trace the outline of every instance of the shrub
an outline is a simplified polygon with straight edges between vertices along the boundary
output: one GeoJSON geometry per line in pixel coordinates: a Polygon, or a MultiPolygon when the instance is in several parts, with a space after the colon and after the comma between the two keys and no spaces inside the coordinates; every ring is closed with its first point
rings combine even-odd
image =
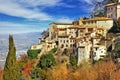
{"type": "Polygon", "coordinates": [[[28,50],[27,52],[28,56],[30,59],[34,59],[38,57],[36,56],[42,51],[40,50],[28,50]]]}
{"type": "Polygon", "coordinates": [[[70,63],[73,68],[76,69],[77,65],[77,61],[76,57],[73,53],[71,54],[70,55],[70,63]]]}
{"type": "Polygon", "coordinates": [[[40,69],[45,69],[46,70],[52,66],[56,64],[55,59],[53,55],[54,54],[49,53],[48,54],[41,56],[38,66],[42,68],[40,69]]]}
{"type": "Polygon", "coordinates": [[[45,80],[46,76],[47,76],[46,71],[40,68],[36,68],[32,70],[34,71],[31,72],[31,79],[34,80],[45,80]]]}
{"type": "Polygon", "coordinates": [[[53,48],[53,49],[48,52],[52,54],[55,53],[57,50],[57,48],[53,48]]]}

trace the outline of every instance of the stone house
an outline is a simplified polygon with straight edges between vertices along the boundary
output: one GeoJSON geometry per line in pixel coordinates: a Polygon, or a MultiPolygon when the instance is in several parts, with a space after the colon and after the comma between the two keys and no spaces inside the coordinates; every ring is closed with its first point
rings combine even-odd
{"type": "Polygon", "coordinates": [[[117,1],[119,2],[115,3],[110,3],[106,5],[106,16],[109,18],[111,18],[115,20],[119,20],[118,19],[120,16],[120,0],[117,1]]]}

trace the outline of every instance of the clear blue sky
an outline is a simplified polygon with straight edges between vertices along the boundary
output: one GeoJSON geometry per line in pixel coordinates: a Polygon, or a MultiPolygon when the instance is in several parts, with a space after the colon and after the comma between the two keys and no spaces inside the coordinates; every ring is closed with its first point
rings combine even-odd
{"type": "Polygon", "coordinates": [[[96,0],[0,0],[0,34],[4,34],[5,33],[10,34],[17,33],[34,32],[39,32],[48,28],[49,24],[50,23],[54,21],[55,22],[72,22],[73,20],[77,20],[78,18],[86,16],[89,17],[89,14],[90,12],[93,8],[94,4],[91,2],[96,0]]]}

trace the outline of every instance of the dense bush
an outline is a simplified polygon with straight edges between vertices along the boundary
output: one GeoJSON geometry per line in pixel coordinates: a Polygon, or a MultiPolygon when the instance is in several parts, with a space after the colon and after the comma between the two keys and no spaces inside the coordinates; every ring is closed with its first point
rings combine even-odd
{"type": "Polygon", "coordinates": [[[115,44],[115,47],[111,54],[111,55],[113,59],[120,58],[120,42],[119,42],[115,44]]]}
{"type": "Polygon", "coordinates": [[[120,32],[120,20],[116,21],[114,21],[113,25],[109,31],[107,32],[110,33],[115,33],[113,34],[118,33],[120,32]]]}
{"type": "Polygon", "coordinates": [[[38,57],[36,56],[42,51],[40,50],[28,50],[27,52],[28,56],[30,59],[34,59],[38,57]]]}
{"type": "Polygon", "coordinates": [[[31,79],[34,80],[45,80],[46,76],[46,71],[40,68],[37,68],[33,69],[33,70],[30,75],[31,75],[31,79]]]}
{"type": "Polygon", "coordinates": [[[55,59],[53,55],[54,54],[49,53],[48,54],[41,56],[38,66],[42,68],[40,69],[45,69],[46,70],[52,66],[56,64],[55,59]]]}
{"type": "Polygon", "coordinates": [[[116,71],[116,65],[112,62],[114,61],[108,60],[110,61],[101,61],[93,65],[94,64],[85,63],[83,64],[79,67],[73,72],[74,71],[70,69],[72,68],[69,68],[62,64],[58,65],[57,65],[53,67],[47,71],[47,77],[48,79],[46,80],[119,80],[120,76],[119,75],[120,72],[118,71],[116,71]]]}
{"type": "Polygon", "coordinates": [[[57,50],[57,48],[53,48],[53,49],[48,52],[52,54],[55,53],[57,50]]]}
{"type": "Polygon", "coordinates": [[[77,66],[77,59],[75,55],[76,54],[71,53],[70,56],[70,61],[69,59],[71,66],[75,69],[77,66]]]}

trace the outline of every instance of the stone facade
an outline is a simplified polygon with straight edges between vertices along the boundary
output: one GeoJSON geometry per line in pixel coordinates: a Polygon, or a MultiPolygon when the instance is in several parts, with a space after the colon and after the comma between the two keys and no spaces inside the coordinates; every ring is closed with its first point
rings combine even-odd
{"type": "Polygon", "coordinates": [[[70,27],[72,24],[73,23],[56,23],[54,22],[49,25],[50,26],[49,29],[49,39],[51,40],[55,39],[53,40],[57,40],[58,38],[59,33],[60,34],[64,34],[66,32],[64,32],[66,28],[70,27]]]}
{"type": "Polygon", "coordinates": [[[58,43],[57,45],[59,49],[61,49],[63,51],[66,49],[75,49],[75,53],[77,53],[78,65],[84,60],[85,61],[89,61],[91,57],[90,58],[91,54],[91,50],[94,56],[93,59],[98,60],[100,59],[103,51],[101,51],[101,46],[104,46],[105,48],[105,45],[98,45],[102,37],[106,37],[106,34],[109,29],[113,26],[113,19],[105,17],[93,17],[95,18],[85,19],[85,20],[81,18],[79,20],[75,21],[70,24],[66,23],[52,23],[50,24],[49,35],[49,40],[57,41],[58,43]],[[98,46],[98,48],[96,52],[94,49],[97,49],[93,47],[96,46],[98,46]]]}
{"type": "Polygon", "coordinates": [[[98,60],[102,57],[101,56],[105,55],[104,52],[105,54],[106,49],[102,47],[101,49],[101,46],[107,47],[104,45],[98,45],[102,37],[106,37],[106,34],[109,29],[113,26],[113,19],[105,17],[95,17],[93,18],[87,19],[83,19],[81,18],[78,20],[71,23],[56,23],[54,22],[50,24],[49,31],[49,37],[45,38],[39,38],[39,43],[40,44],[31,46],[31,49],[38,49],[45,48],[47,52],[54,48],[58,48],[62,50],[63,52],[66,49],[75,51],[75,54],[77,54],[78,64],[79,65],[83,60],[86,61],[92,60],[91,59],[91,51],[92,53],[93,59],[98,60]],[[97,45],[98,49],[96,49],[96,47],[97,45]],[[104,53],[102,53],[103,51],[104,53]]]}
{"type": "Polygon", "coordinates": [[[106,5],[106,16],[109,18],[113,18],[111,19],[117,20],[120,16],[120,0],[117,1],[119,2],[115,3],[111,3],[106,5]]]}

